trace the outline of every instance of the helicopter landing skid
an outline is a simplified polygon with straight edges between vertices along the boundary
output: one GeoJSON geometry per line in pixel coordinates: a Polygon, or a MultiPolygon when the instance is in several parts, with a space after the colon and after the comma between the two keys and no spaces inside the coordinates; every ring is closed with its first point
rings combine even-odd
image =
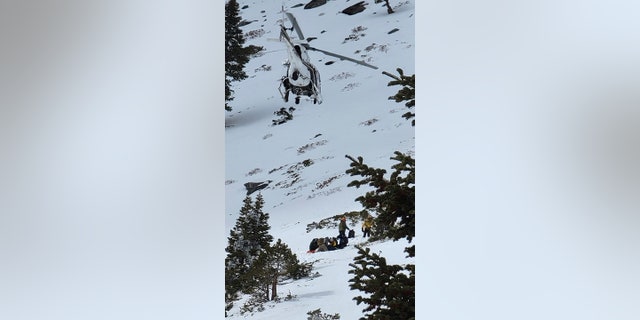
{"type": "Polygon", "coordinates": [[[313,83],[312,88],[314,89],[310,91],[311,87],[304,88],[298,87],[293,87],[285,88],[283,93],[282,86],[283,88],[282,82],[278,89],[284,101],[287,102],[289,101],[289,94],[292,93],[295,95],[295,104],[299,104],[301,97],[307,97],[306,99],[313,102],[315,104],[322,104],[322,98],[320,93],[317,87],[313,83]]]}

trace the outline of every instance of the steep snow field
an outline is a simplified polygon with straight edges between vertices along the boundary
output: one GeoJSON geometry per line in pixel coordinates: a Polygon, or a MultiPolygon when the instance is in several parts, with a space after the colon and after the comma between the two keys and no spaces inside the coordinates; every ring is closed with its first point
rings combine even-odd
{"type": "MultiPolygon", "coordinates": [[[[387,99],[401,88],[386,86],[390,79],[381,71],[395,72],[396,68],[402,68],[406,74],[414,74],[414,3],[410,1],[392,1],[396,13],[389,15],[382,5],[370,3],[364,11],[352,16],[339,13],[355,1],[328,1],[325,5],[306,10],[296,1],[239,1],[241,17],[250,23],[243,27],[248,45],[257,45],[265,48],[262,54],[252,59],[245,68],[249,79],[232,83],[235,99],[229,103],[234,109],[226,114],[226,190],[225,229],[227,234],[234,225],[246,194],[245,183],[271,181],[267,188],[260,190],[265,200],[265,211],[270,214],[271,235],[286,242],[302,261],[314,261],[319,277],[284,283],[279,288],[279,296],[294,295],[295,299],[271,305],[264,311],[248,317],[259,319],[306,319],[308,311],[320,308],[328,314],[340,313],[343,319],[357,319],[362,313],[363,306],[358,306],[351,298],[362,293],[348,288],[348,266],[357,252],[353,245],[363,241],[359,225],[352,226],[358,233],[343,250],[313,254],[306,253],[311,238],[337,235],[337,229],[317,229],[307,233],[307,224],[344,212],[362,209],[354,199],[368,189],[346,187],[354,178],[345,174],[350,162],[344,155],[361,156],[370,166],[388,169],[393,162],[389,159],[396,150],[414,155],[414,128],[401,115],[409,110],[403,105],[387,99]],[[278,39],[282,5],[295,15],[306,38],[318,37],[309,43],[315,47],[365,61],[380,68],[376,70],[312,51],[308,53],[321,74],[323,103],[318,105],[304,99],[296,106],[292,99],[286,104],[278,93],[279,80],[286,71],[283,63],[287,56],[284,44],[268,39],[278,39]],[[279,117],[273,113],[283,107],[294,107],[293,119],[280,125],[271,125],[279,117]]],[[[374,252],[380,252],[392,262],[403,263],[406,241],[376,243],[371,246],[374,252]]],[[[244,319],[248,315],[241,315],[235,307],[230,314],[230,319],[244,319]]]]}

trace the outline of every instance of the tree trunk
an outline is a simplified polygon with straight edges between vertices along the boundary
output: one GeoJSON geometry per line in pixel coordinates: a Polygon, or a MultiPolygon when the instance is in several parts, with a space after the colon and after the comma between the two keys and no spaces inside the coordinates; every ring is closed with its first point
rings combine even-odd
{"type": "Polygon", "coordinates": [[[388,14],[394,13],[394,12],[391,7],[389,3],[389,0],[385,0],[385,3],[387,7],[388,14]]]}
{"type": "Polygon", "coordinates": [[[272,295],[271,299],[274,300],[277,298],[277,284],[278,276],[274,277],[272,284],[272,295]]]}

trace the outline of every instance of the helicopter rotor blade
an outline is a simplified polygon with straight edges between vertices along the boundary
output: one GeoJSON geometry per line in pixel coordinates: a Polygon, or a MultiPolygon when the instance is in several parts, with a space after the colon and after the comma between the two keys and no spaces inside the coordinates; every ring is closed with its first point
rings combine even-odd
{"type": "Polygon", "coordinates": [[[281,42],[284,39],[287,43],[291,44],[292,42],[284,26],[281,26],[280,39],[281,42]]]}
{"type": "Polygon", "coordinates": [[[360,60],[358,60],[334,53],[320,49],[319,49],[303,44],[304,47],[308,50],[312,50],[321,52],[327,55],[332,56],[338,58],[342,60],[346,60],[374,69],[378,70],[377,69],[379,68],[373,65],[372,65],[360,60]]]}
{"type": "Polygon", "coordinates": [[[289,19],[293,26],[293,27],[297,34],[300,40],[305,40],[305,39],[297,21],[295,17],[289,12],[285,12],[285,13],[289,19]]]}

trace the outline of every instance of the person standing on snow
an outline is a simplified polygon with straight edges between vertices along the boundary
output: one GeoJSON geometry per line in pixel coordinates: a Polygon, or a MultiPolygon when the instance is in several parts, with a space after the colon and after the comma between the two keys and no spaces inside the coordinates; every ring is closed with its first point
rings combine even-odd
{"type": "Polygon", "coordinates": [[[363,223],[362,227],[363,237],[371,236],[371,229],[373,225],[373,218],[369,216],[370,217],[367,217],[363,223]]]}
{"type": "Polygon", "coordinates": [[[342,237],[346,237],[345,231],[350,229],[347,226],[346,221],[346,217],[344,216],[342,216],[340,221],[339,228],[339,236],[342,237]]]}

